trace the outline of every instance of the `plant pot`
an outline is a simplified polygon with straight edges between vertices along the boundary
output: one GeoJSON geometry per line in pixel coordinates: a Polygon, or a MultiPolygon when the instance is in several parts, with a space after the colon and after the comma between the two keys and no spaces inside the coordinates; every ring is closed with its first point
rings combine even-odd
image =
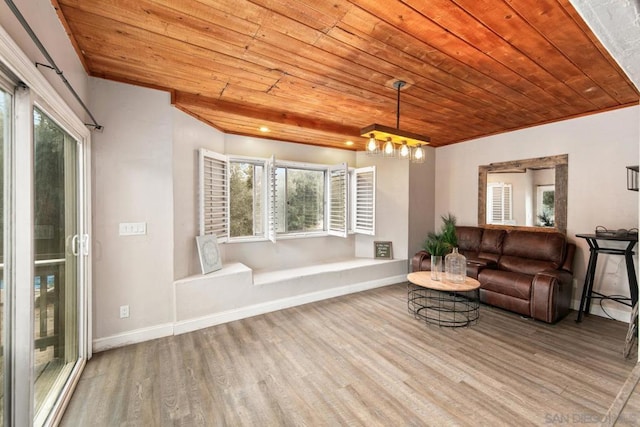
{"type": "Polygon", "coordinates": [[[431,279],[434,280],[438,281],[442,280],[443,272],[443,257],[441,256],[433,256],[432,254],[431,259],[431,279]]]}

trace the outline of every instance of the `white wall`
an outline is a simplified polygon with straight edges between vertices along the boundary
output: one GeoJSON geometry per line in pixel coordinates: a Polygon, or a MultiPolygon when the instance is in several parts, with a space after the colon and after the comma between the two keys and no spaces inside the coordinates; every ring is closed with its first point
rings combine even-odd
{"type": "Polygon", "coordinates": [[[173,116],[169,93],[94,78],[90,78],[91,108],[104,124],[104,133],[95,133],[93,143],[93,286],[94,339],[143,328],[161,328],[173,320],[173,225],[172,120],[173,116]],[[119,236],[118,224],[123,222],[147,222],[147,234],[140,236],[119,236]],[[130,305],[130,318],[119,319],[120,305],[130,305]]]}
{"type": "Polygon", "coordinates": [[[438,216],[437,225],[434,213],[435,185],[435,179],[436,149],[432,148],[426,148],[426,159],[424,164],[411,164],[409,171],[409,180],[408,211],[409,222],[408,251],[407,257],[410,260],[413,255],[421,249],[428,233],[441,226],[441,221],[438,216]]]}
{"type": "Polygon", "coordinates": [[[409,161],[405,159],[388,158],[368,156],[365,152],[359,152],[357,162],[358,167],[376,166],[376,236],[356,235],[356,257],[373,257],[374,247],[374,241],[391,241],[393,246],[393,254],[394,258],[408,259],[408,241],[409,229],[408,218],[409,176],[409,161]]]}
{"type": "MultiPolygon", "coordinates": [[[[638,227],[638,193],[626,189],[626,166],[639,164],[639,127],[640,107],[636,106],[474,140],[437,149],[435,210],[437,216],[449,211],[456,215],[461,225],[477,225],[478,166],[496,162],[564,154],[568,154],[568,204],[567,237],[578,245],[574,268],[579,290],[581,292],[589,253],[585,241],[574,236],[578,233],[593,233],[597,224],[612,229],[623,228],[628,229],[638,227]]],[[[629,295],[628,282],[622,256],[603,256],[599,261],[596,277],[597,286],[603,293],[629,295]]],[[[611,313],[628,321],[627,308],[618,304],[604,303],[611,313]]],[[[574,294],[574,299],[579,298],[579,294],[574,294]]]]}
{"type": "Polygon", "coordinates": [[[218,152],[224,153],[224,134],[196,119],[176,109],[173,109],[173,185],[174,201],[173,205],[174,217],[174,256],[173,260],[174,270],[174,279],[183,278],[200,272],[200,266],[194,237],[199,234],[198,201],[198,149],[202,147],[218,152]]]}

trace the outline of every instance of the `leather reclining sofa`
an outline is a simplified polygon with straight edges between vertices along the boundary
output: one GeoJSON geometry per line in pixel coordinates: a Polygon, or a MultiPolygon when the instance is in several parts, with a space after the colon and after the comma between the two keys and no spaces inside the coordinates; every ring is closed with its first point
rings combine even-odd
{"type": "MultiPolygon", "coordinates": [[[[574,244],[567,242],[563,234],[556,232],[547,232],[486,228],[467,226],[456,226],[459,252],[467,258],[467,275],[478,280],[480,284],[480,302],[495,306],[549,323],[555,323],[569,313],[571,304],[573,271],[573,260],[576,248],[574,244]]],[[[430,270],[430,253],[421,250],[412,259],[412,271],[430,270]]]]}

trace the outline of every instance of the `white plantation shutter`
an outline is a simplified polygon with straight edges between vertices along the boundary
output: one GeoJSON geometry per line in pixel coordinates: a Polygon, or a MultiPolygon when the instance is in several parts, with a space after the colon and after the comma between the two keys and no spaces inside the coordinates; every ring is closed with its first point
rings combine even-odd
{"type": "Polygon", "coordinates": [[[199,186],[200,222],[200,235],[214,234],[218,237],[218,241],[227,241],[229,234],[229,189],[227,160],[226,156],[204,149],[199,149],[199,186]]]}
{"type": "Polygon", "coordinates": [[[488,223],[493,224],[506,224],[512,221],[512,185],[503,183],[489,183],[488,185],[487,212],[488,223]]]}
{"type": "Polygon", "coordinates": [[[503,197],[503,206],[502,204],[503,219],[505,222],[509,222],[513,220],[512,211],[512,184],[505,184],[502,189],[503,197]]]}
{"type": "Polygon", "coordinates": [[[371,235],[375,235],[375,194],[376,190],[375,167],[372,166],[353,170],[353,196],[354,200],[353,205],[353,231],[357,233],[371,235]]]}
{"type": "Polygon", "coordinates": [[[343,237],[347,237],[348,227],[348,198],[347,194],[348,186],[348,170],[346,162],[329,168],[328,179],[329,179],[328,214],[328,234],[343,237]]]}
{"type": "Polygon", "coordinates": [[[276,162],[275,155],[272,155],[266,165],[268,172],[268,185],[267,194],[268,222],[267,238],[274,243],[276,242],[277,228],[277,211],[276,194],[277,190],[276,167],[276,162]]]}

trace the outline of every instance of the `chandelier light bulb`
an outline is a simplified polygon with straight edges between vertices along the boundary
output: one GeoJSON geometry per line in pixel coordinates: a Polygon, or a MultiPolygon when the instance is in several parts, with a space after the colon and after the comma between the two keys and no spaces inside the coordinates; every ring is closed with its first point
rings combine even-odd
{"type": "Polygon", "coordinates": [[[394,146],[393,143],[389,137],[387,140],[387,141],[384,146],[384,152],[386,155],[390,155],[393,154],[394,150],[394,146]]]}
{"type": "Polygon", "coordinates": [[[367,151],[371,152],[376,151],[377,147],[376,141],[373,135],[371,135],[367,145],[367,151]]]}
{"type": "Polygon", "coordinates": [[[405,140],[403,143],[400,149],[400,156],[405,158],[409,156],[410,152],[409,148],[405,140]]]}
{"type": "Polygon", "coordinates": [[[424,148],[420,145],[419,145],[413,150],[412,157],[412,162],[417,163],[423,163],[425,160],[425,153],[424,148]]]}

